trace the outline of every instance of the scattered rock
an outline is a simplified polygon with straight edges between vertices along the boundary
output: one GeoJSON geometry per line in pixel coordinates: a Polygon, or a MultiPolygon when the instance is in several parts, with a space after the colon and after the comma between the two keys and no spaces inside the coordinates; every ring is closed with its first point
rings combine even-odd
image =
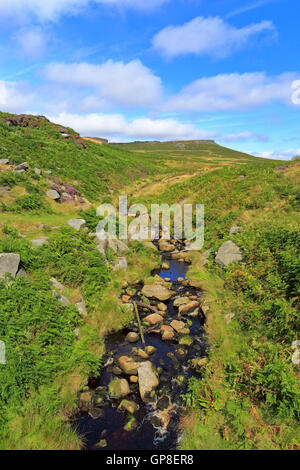
{"type": "Polygon", "coordinates": [[[140,363],[135,361],[134,359],[128,356],[121,356],[118,360],[118,361],[119,366],[125,374],[130,375],[137,375],[139,366],[140,366],[140,363]]]}
{"type": "Polygon", "coordinates": [[[161,315],[154,313],[153,313],[144,318],[144,322],[145,321],[151,324],[151,325],[155,325],[162,322],[163,321],[163,317],[161,315]]]}
{"type": "Polygon", "coordinates": [[[176,307],[178,307],[182,305],[190,303],[189,302],[189,298],[187,297],[180,297],[174,300],[174,304],[172,304],[176,307]]]}
{"type": "Polygon", "coordinates": [[[71,219],[68,221],[68,225],[78,231],[81,229],[86,227],[86,221],[83,219],[71,219]]]}
{"type": "Polygon", "coordinates": [[[126,379],[121,379],[115,378],[110,382],[109,387],[109,396],[116,399],[121,398],[127,396],[130,392],[129,384],[128,383],[126,379]]]}
{"type": "Polygon", "coordinates": [[[161,301],[169,300],[172,296],[173,294],[174,293],[167,288],[166,287],[159,284],[153,284],[151,285],[145,285],[142,290],[142,295],[143,295],[148,298],[155,298],[161,301]]]}
{"type": "Polygon", "coordinates": [[[185,323],[181,321],[175,320],[173,320],[170,324],[170,326],[177,332],[179,332],[185,327],[185,323]]]}
{"type": "Polygon", "coordinates": [[[239,226],[235,226],[231,227],[231,228],[229,232],[230,235],[233,235],[240,231],[241,227],[239,226]]]}
{"type": "Polygon", "coordinates": [[[198,314],[197,309],[199,312],[199,302],[195,301],[192,301],[187,304],[181,305],[179,308],[179,313],[180,315],[191,314],[197,312],[198,314]]]}
{"type": "Polygon", "coordinates": [[[167,311],[167,306],[163,303],[161,302],[157,304],[157,307],[159,310],[164,312],[167,311]]]}
{"type": "Polygon", "coordinates": [[[126,337],[127,338],[125,338],[128,342],[133,343],[137,342],[139,339],[139,335],[135,332],[129,332],[126,337]]]}
{"type": "Polygon", "coordinates": [[[16,166],[13,170],[15,172],[23,171],[27,171],[29,168],[29,166],[27,162],[24,162],[16,166]]]}
{"type": "Polygon", "coordinates": [[[14,279],[18,271],[20,262],[20,256],[19,254],[11,253],[0,253],[0,278],[4,278],[7,273],[11,275],[14,279]]]}
{"type": "Polygon", "coordinates": [[[159,381],[155,373],[154,372],[152,363],[149,361],[145,362],[142,362],[139,366],[138,370],[139,386],[140,395],[143,401],[146,402],[152,398],[151,394],[158,385],[159,381]]]}
{"type": "Polygon", "coordinates": [[[133,383],[138,383],[138,377],[133,375],[134,376],[130,376],[130,382],[133,383]]]}
{"type": "Polygon", "coordinates": [[[63,295],[59,295],[57,298],[57,301],[61,303],[66,306],[67,306],[71,305],[70,301],[64,296],[63,295]]]}
{"type": "Polygon", "coordinates": [[[139,406],[134,402],[129,400],[123,399],[125,400],[122,400],[118,408],[118,409],[122,411],[126,411],[130,414],[134,414],[137,410],[138,412],[139,406]]]}
{"type": "Polygon", "coordinates": [[[60,194],[55,190],[52,189],[48,190],[46,194],[47,194],[47,196],[53,200],[59,200],[60,198],[60,194]]]}
{"type": "Polygon", "coordinates": [[[35,167],[34,172],[36,175],[41,175],[42,174],[42,170],[38,168],[36,168],[35,167]]]}
{"type": "Polygon", "coordinates": [[[47,240],[45,239],[34,239],[36,240],[31,240],[32,245],[35,247],[40,247],[44,245],[46,242],[47,244],[47,240]]]}
{"type": "Polygon", "coordinates": [[[112,370],[112,372],[114,375],[118,375],[117,376],[122,374],[122,371],[119,367],[115,366],[114,366],[112,370]]]}
{"type": "Polygon", "coordinates": [[[227,324],[231,323],[231,322],[235,316],[235,314],[231,313],[230,313],[226,315],[225,318],[227,324]]]}
{"type": "Polygon", "coordinates": [[[163,252],[171,252],[175,250],[175,249],[174,245],[171,244],[167,241],[162,239],[160,240],[159,241],[159,250],[163,252]]]}
{"type": "Polygon", "coordinates": [[[168,325],[163,325],[160,330],[160,331],[162,335],[162,340],[166,341],[171,340],[173,339],[175,335],[174,331],[172,327],[168,325]]]}
{"type": "Polygon", "coordinates": [[[114,261],[113,266],[113,270],[116,271],[121,270],[119,269],[126,270],[127,270],[128,266],[128,265],[127,261],[125,257],[121,258],[117,259],[119,260],[114,261]]]}
{"type": "Polygon", "coordinates": [[[81,301],[76,303],[75,305],[80,314],[81,317],[87,317],[87,313],[85,301],[82,299],[81,301]]]}
{"type": "Polygon", "coordinates": [[[140,358],[145,359],[149,359],[149,355],[142,349],[138,349],[136,352],[136,353],[140,358]]]}
{"type": "Polygon", "coordinates": [[[155,353],[156,352],[156,348],[153,346],[146,346],[145,351],[149,356],[155,353]]]}
{"type": "Polygon", "coordinates": [[[10,162],[9,159],[0,159],[0,165],[9,165],[10,162]]]}
{"type": "Polygon", "coordinates": [[[234,262],[238,262],[242,261],[242,254],[240,248],[234,243],[230,240],[227,240],[229,241],[224,242],[219,249],[215,258],[215,261],[218,266],[223,267],[228,265],[234,262]]]}
{"type": "Polygon", "coordinates": [[[62,292],[66,289],[65,286],[58,281],[54,278],[50,278],[50,283],[52,284],[53,288],[61,292],[62,292]]]}

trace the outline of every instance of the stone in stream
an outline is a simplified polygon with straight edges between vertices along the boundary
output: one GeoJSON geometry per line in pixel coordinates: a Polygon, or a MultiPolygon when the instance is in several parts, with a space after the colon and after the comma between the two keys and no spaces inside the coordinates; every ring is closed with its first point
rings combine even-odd
{"type": "Polygon", "coordinates": [[[175,249],[174,245],[170,244],[167,240],[160,239],[162,240],[159,240],[159,250],[165,252],[171,252],[175,250],[175,249]]]}
{"type": "Polygon", "coordinates": [[[163,270],[169,270],[170,267],[168,263],[167,262],[163,262],[161,267],[162,267],[163,270]]]}
{"type": "Polygon", "coordinates": [[[162,301],[169,300],[172,296],[173,294],[174,293],[164,286],[159,284],[148,284],[150,285],[145,285],[142,290],[142,295],[143,295],[148,298],[155,298],[158,300],[162,301]]]}
{"type": "Polygon", "coordinates": [[[171,327],[177,332],[179,332],[185,328],[185,326],[186,326],[184,322],[176,320],[173,320],[170,324],[171,327]]]}
{"type": "Polygon", "coordinates": [[[150,346],[146,346],[145,351],[148,355],[151,355],[155,353],[156,352],[156,348],[154,346],[148,345],[150,346]]]}
{"type": "Polygon", "coordinates": [[[117,376],[122,374],[122,371],[119,367],[115,366],[114,366],[112,370],[112,372],[114,375],[118,375],[117,376]]]}
{"type": "Polygon", "coordinates": [[[131,343],[134,343],[138,341],[139,339],[139,335],[135,332],[129,332],[126,337],[125,340],[131,343]]]}
{"type": "Polygon", "coordinates": [[[240,248],[234,243],[230,240],[229,240],[225,242],[224,242],[219,249],[215,258],[215,261],[218,266],[223,267],[228,265],[234,262],[238,262],[242,261],[242,253],[240,248]]]}
{"type": "Polygon", "coordinates": [[[86,227],[86,221],[83,219],[71,219],[68,221],[68,225],[73,228],[77,231],[78,231],[83,228],[86,227]]]}
{"type": "Polygon", "coordinates": [[[144,322],[145,321],[151,325],[155,325],[162,322],[163,321],[163,317],[161,315],[154,313],[153,313],[144,318],[144,322]]]}
{"type": "Polygon", "coordinates": [[[119,366],[125,374],[130,375],[137,375],[138,373],[138,369],[140,365],[140,363],[136,361],[135,362],[133,358],[126,356],[121,356],[118,360],[118,361],[119,366]]]}
{"type": "Polygon", "coordinates": [[[121,379],[115,378],[110,382],[109,387],[109,396],[116,399],[121,398],[127,396],[130,392],[129,384],[128,383],[126,379],[121,379]]]}
{"type": "Polygon", "coordinates": [[[135,384],[138,383],[138,377],[133,375],[134,376],[130,376],[130,382],[135,384]]]}
{"type": "Polygon", "coordinates": [[[123,399],[120,404],[118,408],[118,409],[122,411],[126,411],[130,414],[134,414],[137,410],[138,412],[139,406],[134,402],[129,400],[123,399]]]}
{"type": "Polygon", "coordinates": [[[167,311],[167,306],[162,302],[158,303],[157,306],[158,310],[163,311],[163,312],[167,311]]]}
{"type": "Polygon", "coordinates": [[[160,331],[162,335],[162,340],[165,341],[171,340],[173,339],[175,335],[174,331],[172,327],[168,325],[163,325],[160,331]]]}
{"type": "Polygon", "coordinates": [[[153,369],[153,364],[149,361],[143,362],[139,365],[138,371],[139,385],[140,396],[144,402],[148,402],[152,398],[152,394],[155,389],[159,384],[159,381],[153,369]]]}
{"type": "Polygon", "coordinates": [[[175,299],[173,305],[176,307],[178,307],[185,304],[189,303],[189,297],[180,297],[175,299]]]}
{"type": "Polygon", "coordinates": [[[179,308],[179,314],[181,315],[192,314],[196,312],[197,312],[198,315],[199,309],[199,302],[195,301],[192,301],[187,304],[181,305],[179,308]]]}
{"type": "Polygon", "coordinates": [[[181,346],[186,346],[188,347],[192,345],[193,341],[193,339],[189,336],[185,336],[181,338],[180,337],[179,344],[181,346]]]}
{"type": "Polygon", "coordinates": [[[145,359],[149,359],[149,355],[143,350],[142,349],[138,349],[137,352],[137,354],[140,358],[145,359]]]}
{"type": "Polygon", "coordinates": [[[18,271],[20,262],[20,256],[19,254],[11,253],[0,253],[0,279],[5,277],[6,274],[10,274],[14,279],[18,271]]]}

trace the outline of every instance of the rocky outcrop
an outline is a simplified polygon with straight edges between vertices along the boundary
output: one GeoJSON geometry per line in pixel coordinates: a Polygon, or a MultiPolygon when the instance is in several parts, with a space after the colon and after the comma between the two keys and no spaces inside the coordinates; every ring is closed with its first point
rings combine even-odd
{"type": "Polygon", "coordinates": [[[20,256],[19,254],[11,253],[0,253],[0,279],[5,277],[6,274],[10,274],[13,277],[15,277],[18,271],[20,262],[20,256]]]}
{"type": "Polygon", "coordinates": [[[143,295],[148,298],[154,298],[158,300],[163,301],[169,300],[172,296],[173,294],[174,293],[164,286],[159,284],[148,284],[150,285],[145,285],[142,290],[142,295],[143,295]]]}
{"type": "Polygon", "coordinates": [[[141,398],[145,402],[151,400],[152,396],[151,396],[153,392],[158,385],[159,381],[153,369],[153,365],[150,361],[146,361],[141,363],[138,369],[139,389],[141,398]]]}
{"type": "Polygon", "coordinates": [[[242,253],[240,248],[234,243],[230,240],[229,240],[225,242],[224,242],[219,249],[215,258],[215,261],[218,266],[223,267],[228,265],[234,262],[238,262],[242,261],[242,253]]]}

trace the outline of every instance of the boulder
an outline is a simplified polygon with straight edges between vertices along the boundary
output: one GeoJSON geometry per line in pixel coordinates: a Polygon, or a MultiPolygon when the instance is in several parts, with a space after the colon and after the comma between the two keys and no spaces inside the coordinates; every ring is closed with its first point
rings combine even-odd
{"type": "Polygon", "coordinates": [[[58,281],[54,278],[50,278],[50,283],[52,284],[53,288],[61,292],[62,292],[66,289],[65,286],[58,281]]]}
{"type": "Polygon", "coordinates": [[[60,194],[55,190],[52,189],[48,190],[46,194],[47,194],[47,196],[53,200],[59,200],[60,198],[60,194]]]}
{"type": "Polygon", "coordinates": [[[86,227],[86,221],[83,219],[71,219],[68,221],[68,225],[78,231],[83,228],[86,227]]]}
{"type": "Polygon", "coordinates": [[[34,172],[36,175],[41,175],[42,174],[42,170],[38,168],[36,168],[35,167],[34,172]]]}
{"type": "Polygon", "coordinates": [[[140,363],[135,361],[133,358],[126,356],[121,356],[118,360],[118,362],[119,366],[126,375],[137,375],[140,363]]]}
{"type": "Polygon", "coordinates": [[[157,307],[160,311],[164,312],[167,311],[167,307],[164,303],[160,302],[161,303],[158,303],[157,307]]]}
{"type": "Polygon", "coordinates": [[[234,262],[238,262],[242,261],[242,254],[240,248],[234,243],[230,240],[227,240],[229,241],[224,242],[219,249],[215,258],[215,261],[218,266],[223,267],[228,265],[234,262]]]}
{"type": "Polygon", "coordinates": [[[163,317],[161,315],[154,313],[153,313],[144,318],[144,322],[145,321],[151,324],[151,325],[155,325],[162,322],[163,321],[163,317]]]}
{"type": "Polygon", "coordinates": [[[127,396],[130,392],[129,384],[128,383],[126,379],[123,379],[115,378],[110,382],[109,387],[109,396],[116,399],[121,398],[127,396]]]}
{"type": "Polygon", "coordinates": [[[0,278],[4,278],[5,274],[9,273],[14,279],[18,271],[20,262],[20,256],[19,254],[11,253],[0,253],[0,278]]]}
{"type": "Polygon", "coordinates": [[[159,383],[159,381],[153,369],[153,365],[150,361],[146,361],[141,363],[138,369],[139,389],[141,398],[145,402],[147,402],[151,396],[152,393],[159,383]]]}
{"type": "Polygon", "coordinates": [[[174,293],[167,288],[166,287],[159,284],[152,284],[150,285],[145,285],[142,290],[142,295],[143,295],[148,298],[154,298],[163,301],[169,300],[173,294],[174,293]]]}
{"type": "Polygon", "coordinates": [[[27,162],[24,162],[20,164],[15,167],[13,171],[17,172],[20,171],[25,171],[29,169],[29,166],[27,162]]]}
{"type": "Polygon", "coordinates": [[[0,159],[0,165],[9,165],[10,162],[9,159],[0,159]]]}

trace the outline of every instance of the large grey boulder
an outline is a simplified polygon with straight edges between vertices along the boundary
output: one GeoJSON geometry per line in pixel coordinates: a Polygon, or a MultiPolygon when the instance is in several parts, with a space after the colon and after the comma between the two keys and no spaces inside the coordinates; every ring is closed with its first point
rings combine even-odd
{"type": "Polygon", "coordinates": [[[83,219],[71,219],[68,221],[68,225],[78,231],[86,226],[86,221],[83,219]]]}
{"type": "Polygon", "coordinates": [[[51,190],[48,190],[46,194],[47,194],[48,197],[54,200],[59,200],[60,198],[60,194],[55,190],[49,189],[51,190]]]}
{"type": "Polygon", "coordinates": [[[10,163],[9,159],[0,159],[0,165],[8,165],[10,163]]]}
{"type": "Polygon", "coordinates": [[[142,290],[142,295],[143,295],[148,298],[154,298],[161,301],[165,301],[169,299],[170,299],[173,294],[173,292],[171,291],[166,287],[162,285],[158,284],[148,284],[150,285],[145,285],[142,290]]]}
{"type": "Polygon", "coordinates": [[[234,243],[230,240],[229,240],[225,242],[224,242],[219,249],[215,258],[215,261],[218,266],[223,267],[228,265],[234,262],[238,262],[242,261],[242,253],[240,248],[234,243]]]}
{"type": "Polygon", "coordinates": [[[11,274],[11,276],[15,277],[18,271],[20,262],[20,256],[19,254],[9,253],[0,253],[0,278],[4,278],[7,273],[11,274]]]}
{"type": "Polygon", "coordinates": [[[150,361],[146,361],[141,363],[138,369],[138,373],[139,387],[140,395],[143,401],[146,402],[153,397],[151,395],[159,383],[159,381],[153,369],[153,365],[150,361]]]}

